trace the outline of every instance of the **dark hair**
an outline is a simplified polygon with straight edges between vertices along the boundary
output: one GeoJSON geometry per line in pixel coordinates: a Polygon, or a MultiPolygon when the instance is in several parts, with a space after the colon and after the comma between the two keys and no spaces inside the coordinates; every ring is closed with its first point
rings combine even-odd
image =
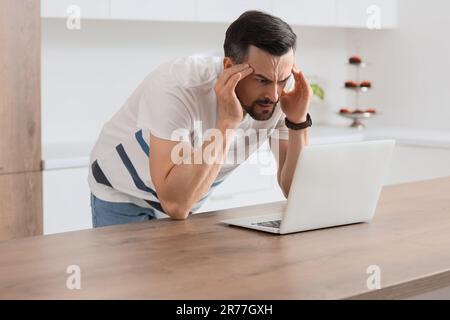
{"type": "Polygon", "coordinates": [[[295,53],[296,46],[296,35],[288,24],[279,18],[263,12],[254,10],[245,12],[229,26],[226,32],[224,44],[224,52],[226,57],[230,57],[235,63],[242,63],[247,56],[249,45],[253,45],[275,56],[280,56],[288,52],[291,47],[295,53]]]}

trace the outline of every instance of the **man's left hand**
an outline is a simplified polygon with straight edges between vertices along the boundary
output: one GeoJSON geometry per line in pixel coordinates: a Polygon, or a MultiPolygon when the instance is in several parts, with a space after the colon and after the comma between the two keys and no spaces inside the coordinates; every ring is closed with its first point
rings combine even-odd
{"type": "Polygon", "coordinates": [[[295,64],[292,69],[292,73],[294,77],[295,81],[295,86],[293,90],[289,92],[285,92],[284,88],[280,98],[282,112],[284,112],[288,120],[294,123],[300,123],[306,121],[309,110],[310,100],[313,94],[312,88],[310,86],[306,78],[301,71],[297,71],[295,64]]]}

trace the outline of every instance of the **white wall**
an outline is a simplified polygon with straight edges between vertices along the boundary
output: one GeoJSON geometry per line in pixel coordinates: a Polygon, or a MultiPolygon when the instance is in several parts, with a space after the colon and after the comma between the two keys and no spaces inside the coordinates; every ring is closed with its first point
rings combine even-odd
{"type": "MultiPolygon", "coordinates": [[[[325,105],[313,104],[312,109],[315,119],[345,124],[349,121],[329,113],[329,117],[323,117],[325,111],[336,111],[343,106],[351,106],[352,96],[342,89],[343,81],[352,78],[351,69],[345,63],[350,54],[359,54],[372,63],[370,68],[362,70],[362,77],[372,81],[375,89],[362,97],[363,107],[374,107],[380,112],[379,116],[366,122],[369,127],[388,126],[426,128],[441,130],[450,130],[450,92],[447,88],[450,65],[450,43],[444,33],[450,29],[450,2],[443,0],[398,0],[399,21],[397,29],[380,31],[311,27],[293,27],[299,38],[297,65],[316,81],[320,82],[325,88],[327,99],[325,105]]],[[[44,144],[63,141],[84,140],[95,140],[102,126],[123,103],[142,79],[159,64],[175,57],[206,51],[222,51],[222,45],[227,23],[183,23],[82,20],[82,30],[74,31],[66,30],[64,19],[44,19],[42,29],[42,139],[44,144]]]]}
{"type": "Polygon", "coordinates": [[[371,67],[363,71],[367,78],[373,81],[374,90],[366,96],[366,104],[379,109],[383,113],[380,117],[369,120],[371,125],[392,125],[402,127],[411,127],[441,130],[450,130],[450,78],[450,42],[447,34],[450,29],[450,2],[445,0],[399,0],[398,6],[399,18],[399,26],[396,30],[378,32],[366,30],[352,31],[349,38],[349,50],[358,51],[372,63],[371,67]]]}
{"type": "MultiPolygon", "coordinates": [[[[131,21],[95,21],[83,20],[81,30],[70,31],[66,29],[64,19],[43,19],[42,31],[42,139],[44,144],[77,140],[95,140],[102,126],[123,103],[139,83],[151,70],[164,61],[177,57],[205,51],[221,51],[227,24],[201,23],[133,22],[131,21]]],[[[297,57],[297,65],[323,85],[326,91],[328,103],[319,108],[338,108],[345,99],[345,92],[338,88],[346,77],[347,39],[348,32],[343,29],[319,28],[303,28],[294,28],[299,38],[297,57]]],[[[336,116],[336,121],[342,120],[336,116]]]]}

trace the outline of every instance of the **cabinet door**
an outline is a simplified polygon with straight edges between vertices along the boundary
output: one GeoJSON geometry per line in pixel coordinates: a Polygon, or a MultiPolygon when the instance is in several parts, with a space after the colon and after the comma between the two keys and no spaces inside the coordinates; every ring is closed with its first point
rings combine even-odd
{"type": "Polygon", "coordinates": [[[69,17],[70,14],[74,13],[71,8],[72,5],[78,7],[81,19],[85,18],[90,19],[105,19],[109,18],[109,0],[41,0],[41,16],[44,18],[64,18],[69,17]]]}
{"type": "Polygon", "coordinates": [[[24,173],[6,174],[0,175],[0,241],[9,239],[39,235],[42,235],[42,176],[41,172],[32,172],[28,173],[24,173]]]}
{"type": "Polygon", "coordinates": [[[388,176],[387,184],[392,184],[416,181],[441,177],[450,176],[450,149],[425,147],[402,145],[397,145],[394,150],[388,176]]]}
{"type": "Polygon", "coordinates": [[[41,158],[40,149],[41,140],[40,132],[40,30],[39,1],[27,1],[1,0],[0,5],[0,174],[16,172],[34,171],[40,169],[40,162],[41,158]]]}
{"type": "Polygon", "coordinates": [[[111,19],[136,20],[176,21],[195,21],[195,0],[167,0],[163,1],[157,0],[111,0],[110,7],[111,8],[110,15],[111,19]]]}
{"type": "Polygon", "coordinates": [[[269,13],[272,11],[271,0],[248,0],[244,1],[240,0],[218,1],[204,0],[197,0],[197,20],[203,22],[224,22],[229,23],[235,20],[244,12],[248,10],[257,10],[269,13]]]}
{"type": "Polygon", "coordinates": [[[92,223],[90,203],[90,191],[87,180],[88,174],[88,168],[72,168],[74,169],[53,170],[43,171],[44,215],[44,234],[50,234],[77,230],[88,229],[92,227],[92,223]]]}
{"type": "Polygon", "coordinates": [[[378,15],[380,19],[380,24],[382,29],[387,28],[394,28],[397,24],[397,0],[337,0],[337,25],[343,27],[347,27],[368,28],[368,21],[372,21],[378,15]]]}
{"type": "Polygon", "coordinates": [[[284,20],[288,23],[294,25],[328,26],[334,26],[336,22],[336,0],[317,0],[313,1],[305,0],[282,0],[273,2],[273,10],[274,14],[284,20]]]}

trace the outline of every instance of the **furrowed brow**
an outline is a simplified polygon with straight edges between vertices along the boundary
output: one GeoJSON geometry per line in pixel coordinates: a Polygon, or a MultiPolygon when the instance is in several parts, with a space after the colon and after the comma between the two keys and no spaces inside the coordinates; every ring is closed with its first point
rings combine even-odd
{"type": "MultiPolygon", "coordinates": [[[[260,74],[256,74],[254,75],[270,82],[274,82],[270,79],[269,79],[266,77],[260,74]]],[[[291,75],[288,76],[288,77],[278,82],[285,82],[289,79],[291,75]]]]}

